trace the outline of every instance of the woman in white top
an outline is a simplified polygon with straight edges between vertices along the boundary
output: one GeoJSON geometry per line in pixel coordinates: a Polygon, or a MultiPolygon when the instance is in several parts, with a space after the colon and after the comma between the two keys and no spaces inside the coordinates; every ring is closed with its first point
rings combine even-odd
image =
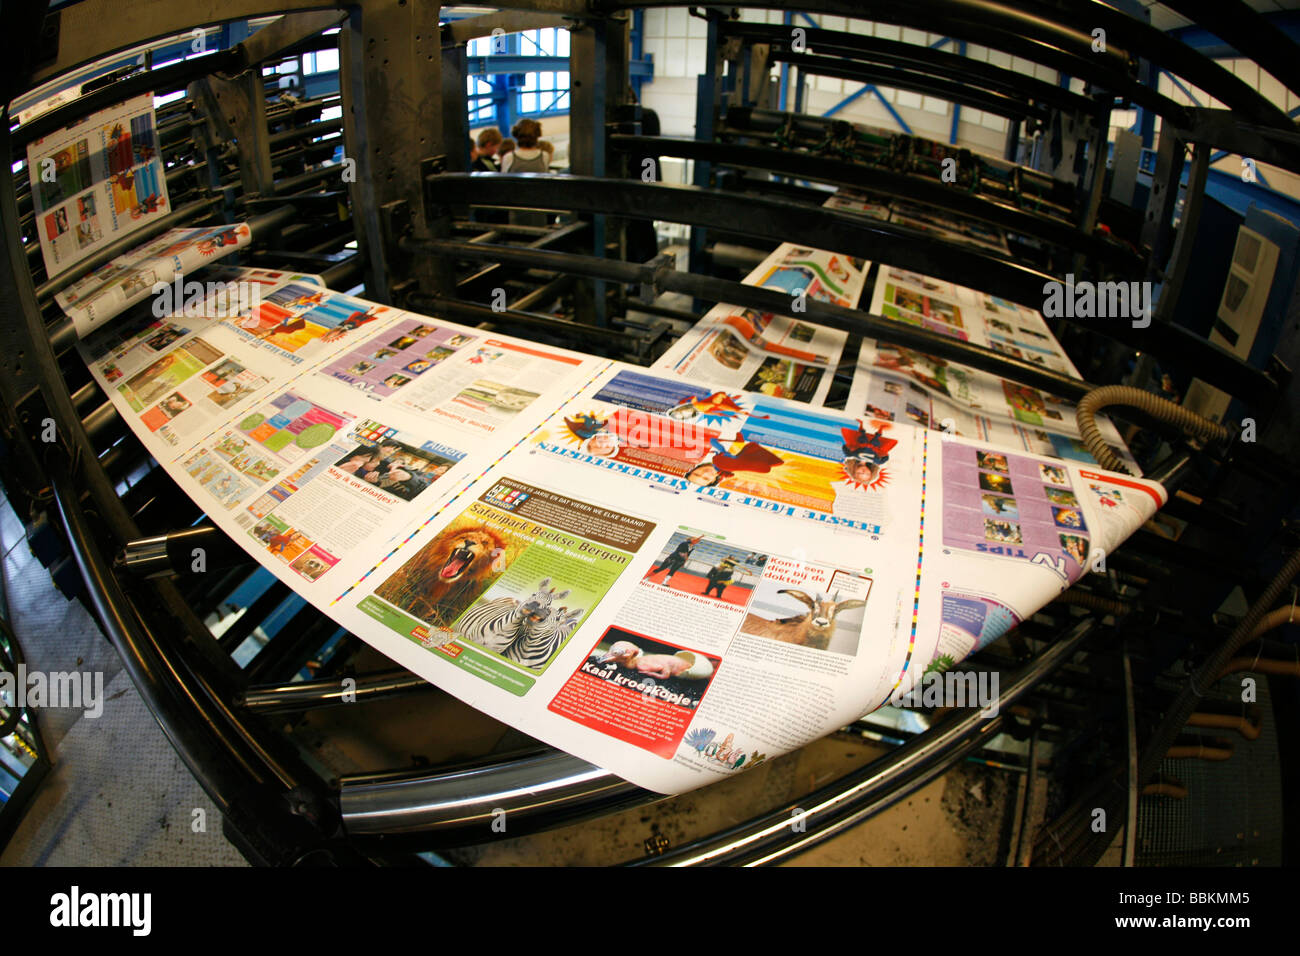
{"type": "MultiPolygon", "coordinates": [[[[543,173],[548,171],[550,156],[541,150],[538,144],[541,136],[541,124],[536,120],[524,118],[518,121],[511,129],[512,136],[516,142],[516,147],[501,160],[501,173],[543,173]]],[[[510,213],[510,224],[532,226],[548,226],[549,216],[546,212],[516,211],[510,213]]]]}

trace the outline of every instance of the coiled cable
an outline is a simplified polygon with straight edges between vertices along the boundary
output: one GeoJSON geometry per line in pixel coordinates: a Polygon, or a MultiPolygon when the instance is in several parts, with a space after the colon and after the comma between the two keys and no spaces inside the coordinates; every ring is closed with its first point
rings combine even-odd
{"type": "Polygon", "coordinates": [[[1088,451],[1103,469],[1124,473],[1129,473],[1121,458],[1110,449],[1096,424],[1095,417],[1105,407],[1119,405],[1137,409],[1160,421],[1180,428],[1188,435],[1208,441],[1226,441],[1232,432],[1226,427],[1159,396],[1131,386],[1107,385],[1089,391],[1077,405],[1076,419],[1082,440],[1088,451]]]}

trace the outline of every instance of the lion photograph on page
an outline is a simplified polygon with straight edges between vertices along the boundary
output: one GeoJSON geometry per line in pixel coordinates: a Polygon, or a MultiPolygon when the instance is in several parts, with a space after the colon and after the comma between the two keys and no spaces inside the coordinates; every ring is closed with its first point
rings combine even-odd
{"type": "Polygon", "coordinates": [[[465,513],[426,544],[374,592],[377,596],[435,627],[449,626],[474,601],[496,581],[527,543],[516,540],[510,533],[475,515],[465,513]]]}

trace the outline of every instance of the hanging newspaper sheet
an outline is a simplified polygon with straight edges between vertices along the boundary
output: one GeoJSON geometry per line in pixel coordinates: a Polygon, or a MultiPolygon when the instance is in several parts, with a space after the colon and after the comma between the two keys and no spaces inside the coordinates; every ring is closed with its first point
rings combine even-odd
{"type": "MultiPolygon", "coordinates": [[[[851,413],[895,421],[909,421],[921,427],[989,441],[1006,448],[1094,463],[1080,440],[1073,403],[1061,397],[957,363],[900,346],[865,338],[861,345],[846,409],[851,413]]],[[[871,310],[876,315],[946,334],[1078,378],[1078,373],[1038,312],[990,295],[882,264],[873,294],[871,310]]],[[[1138,470],[1113,422],[1099,415],[1097,423],[1107,441],[1134,472],[1138,470]]]]}
{"type": "Polygon", "coordinates": [[[653,368],[694,381],[706,381],[815,405],[824,404],[848,334],[799,319],[799,296],[852,308],[857,307],[870,262],[786,243],[781,245],[747,276],[743,282],[785,292],[793,298],[789,316],[721,304],[713,308],[654,364],[653,368]]]}
{"type": "Polygon", "coordinates": [[[152,95],[144,94],[116,106],[91,114],[76,124],[31,142],[27,151],[28,171],[40,241],[47,277],[52,278],[107,245],[169,212],[167,186],[159,151],[152,95]]]}
{"type": "MultiPolygon", "coordinates": [[[[156,315],[160,317],[185,308],[185,303],[202,301],[212,295],[209,287],[183,278],[203,265],[221,258],[247,245],[251,238],[250,229],[245,223],[209,227],[169,230],[151,242],[114,259],[70,285],[54,298],[72,320],[78,336],[83,337],[132,306],[152,296],[156,315]]],[[[239,310],[251,307],[255,301],[247,299],[227,306],[239,310]]],[[[244,291],[257,292],[260,282],[240,286],[244,291]]],[[[224,280],[208,279],[210,283],[224,280]]]]}

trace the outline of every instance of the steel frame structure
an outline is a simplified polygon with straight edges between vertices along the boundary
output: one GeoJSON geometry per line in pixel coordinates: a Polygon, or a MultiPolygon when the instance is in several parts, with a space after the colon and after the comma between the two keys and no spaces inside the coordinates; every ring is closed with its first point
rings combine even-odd
{"type": "MultiPolygon", "coordinates": [[[[626,4],[612,0],[506,0],[503,11],[437,26],[440,5],[432,0],[202,0],[182,6],[162,0],[82,0],[44,16],[35,3],[9,26],[4,101],[80,65],[154,38],[229,20],[288,13],[228,52],[121,81],[5,136],[11,157],[25,140],[130,93],[194,83],[211,104],[233,105],[222,134],[240,139],[240,190],[259,240],[290,229],[322,173],[275,179],[258,65],[340,23],[342,134],[358,175],[348,187],[360,258],[340,265],[330,278],[350,282],[362,271],[369,297],[384,302],[424,301],[469,311],[453,268],[458,260],[537,269],[572,277],[578,327],[608,329],[608,287],[633,283],[766,309],[777,308],[776,295],[715,277],[622,261],[624,221],[661,218],[702,227],[718,222],[755,239],[804,241],[870,257],[888,248],[892,262],[1018,298],[1035,298],[1054,276],[1001,257],[927,243],[909,232],[779,198],[743,196],[714,188],[712,176],[725,163],[836,183],[854,172],[828,160],[782,158],[754,145],[722,155],[713,139],[728,106],[758,103],[768,62],[918,88],[1017,117],[1056,111],[1105,116],[1094,101],[992,68],[973,71],[982,89],[973,95],[954,87],[959,58],[816,29],[816,58],[785,49],[777,32],[711,16],[707,43],[714,74],[701,80],[699,142],[672,147],[696,161],[696,185],[672,188],[627,180],[627,151],[670,148],[623,122],[629,102],[626,4]],[[573,176],[483,177],[463,173],[465,42],[473,37],[561,23],[573,29],[571,134],[573,176]],[[465,205],[558,209],[581,218],[578,254],[452,240],[465,205]],[[894,83],[904,53],[915,66],[894,83]]],[[[122,502],[110,472],[129,454],[103,442],[113,429],[112,412],[68,388],[63,360],[73,340],[66,322],[47,322],[43,309],[67,277],[36,287],[13,190],[0,190],[0,236],[7,267],[0,270],[0,374],[7,487],[49,488],[47,508],[62,529],[91,607],[159,724],[226,820],[227,833],[250,859],[266,864],[403,859],[410,850],[470,842],[497,808],[512,814],[512,834],[531,832],[657,798],[554,750],[526,752],[476,766],[378,772],[333,781],[274,729],[266,715],[330,706],[340,695],[335,677],[287,687],[272,664],[299,659],[305,643],[323,634],[317,621],[279,646],[269,665],[241,673],[188,605],[183,579],[149,575],[166,568],[171,534],[143,534],[141,515],[122,502]],[[59,441],[44,448],[37,433],[52,418],[59,441]]],[[[870,9],[874,20],[922,28],[942,22],[945,34],[1041,62],[1165,118],[1161,168],[1146,219],[1157,271],[1176,277],[1188,267],[1192,243],[1170,239],[1184,144],[1195,144],[1197,164],[1212,146],[1237,149],[1300,171],[1300,147],[1292,120],[1228,72],[1103,3],[1011,3],[1004,0],[885,0],[870,9]],[[1158,95],[1138,78],[1138,52],[1227,103],[1229,110],[1187,110],[1158,95]],[[1091,27],[1102,24],[1112,38],[1104,54],[1092,52],[1091,27]]],[[[797,841],[782,834],[790,816],[781,807],[739,828],[673,851],[658,862],[687,865],[774,862],[839,832],[921,784],[986,741],[995,726],[958,717],[881,762],[818,791],[806,830],[797,841]]],[[[854,311],[809,303],[810,320],[868,335],[880,335],[1069,396],[1087,387],[1012,358],[854,311]]],[[[1277,404],[1279,381],[1163,319],[1144,332],[1115,330],[1126,344],[1196,364],[1202,377],[1263,410],[1277,404]]],[[[1037,232],[1086,255],[1101,255],[1092,238],[1100,180],[1095,139],[1089,205],[1078,227],[1062,228],[991,203],[951,205],[999,224],[1037,232]]],[[[1075,652],[1096,624],[1091,618],[1042,637],[1039,651],[1002,695],[1009,705],[1075,652]]],[[[1242,47],[1295,89],[1294,60],[1254,19],[1242,47]]],[[[156,228],[230,214],[230,185],[215,184],[156,228]]],[[[425,690],[407,674],[383,672],[367,676],[359,699],[376,700],[425,690]]],[[[849,0],[803,0],[805,11],[854,17],[863,11],[849,0]]],[[[543,328],[559,320],[526,312],[534,300],[521,302],[513,317],[543,328]]],[[[1195,174],[1188,202],[1192,223],[1204,177],[1195,174]]],[[[897,179],[879,179],[885,188],[924,190],[897,179]]]]}

